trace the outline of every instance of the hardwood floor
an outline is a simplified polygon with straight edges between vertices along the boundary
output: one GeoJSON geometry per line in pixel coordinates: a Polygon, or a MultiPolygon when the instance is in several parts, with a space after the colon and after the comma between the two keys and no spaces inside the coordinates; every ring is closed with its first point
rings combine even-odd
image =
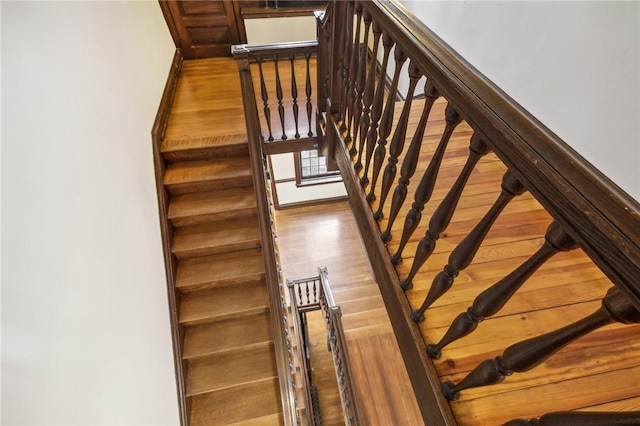
{"type": "MultiPolygon", "coordinates": [[[[276,225],[284,274],[288,278],[298,278],[316,275],[318,266],[328,267],[330,285],[336,302],[342,308],[344,326],[358,394],[363,406],[367,420],[372,425],[422,425],[422,419],[393,333],[376,283],[348,204],[343,201],[328,204],[276,211],[276,225]]],[[[328,424],[335,424],[336,406],[323,407],[323,420],[329,420],[328,424]]],[[[319,392],[328,392],[320,387],[319,392]]],[[[334,405],[340,401],[332,399],[334,405]]],[[[321,347],[327,345],[320,342],[321,347]]]]}

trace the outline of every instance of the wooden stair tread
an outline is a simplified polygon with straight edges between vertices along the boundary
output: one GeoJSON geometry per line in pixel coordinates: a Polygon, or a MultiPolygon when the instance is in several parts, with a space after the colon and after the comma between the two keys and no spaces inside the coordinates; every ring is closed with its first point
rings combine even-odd
{"type": "Polygon", "coordinates": [[[175,194],[216,189],[220,189],[243,186],[249,186],[253,184],[250,161],[248,157],[225,157],[212,160],[187,161],[169,164],[166,170],[164,178],[164,183],[171,193],[175,194]]]}
{"type": "Polygon", "coordinates": [[[171,251],[180,259],[188,257],[201,256],[236,251],[244,250],[261,247],[261,242],[258,221],[254,218],[248,218],[234,221],[222,221],[211,224],[209,229],[198,229],[198,226],[186,227],[176,231],[171,247],[171,251]]]}
{"type": "Polygon", "coordinates": [[[190,425],[195,426],[206,426],[227,425],[240,422],[246,422],[252,419],[273,415],[281,412],[281,406],[279,398],[280,392],[277,377],[263,380],[218,391],[195,396],[191,398],[191,404],[190,425]]]}
{"type": "Polygon", "coordinates": [[[206,222],[243,217],[255,216],[256,212],[256,202],[253,187],[241,187],[210,191],[177,195],[173,196],[169,204],[168,217],[172,222],[174,226],[186,226],[206,222]]]}
{"type": "Polygon", "coordinates": [[[264,258],[261,250],[247,250],[243,251],[184,259],[178,262],[175,283],[176,287],[184,291],[191,291],[219,285],[227,285],[260,280],[264,278],[264,258]]]}
{"type": "Polygon", "coordinates": [[[247,346],[262,346],[267,345],[273,340],[272,335],[270,313],[269,311],[251,315],[231,318],[223,321],[217,321],[186,327],[183,351],[183,358],[188,359],[247,346]]]}
{"type": "Polygon", "coordinates": [[[272,344],[267,346],[216,353],[205,357],[195,358],[189,362],[186,390],[187,396],[191,396],[214,391],[269,378],[277,378],[277,370],[274,349],[272,344]]]}
{"type": "Polygon", "coordinates": [[[224,286],[193,292],[186,293],[180,302],[180,323],[186,325],[192,325],[206,321],[218,320],[269,311],[269,305],[268,292],[264,280],[260,280],[228,286],[224,286]]]}

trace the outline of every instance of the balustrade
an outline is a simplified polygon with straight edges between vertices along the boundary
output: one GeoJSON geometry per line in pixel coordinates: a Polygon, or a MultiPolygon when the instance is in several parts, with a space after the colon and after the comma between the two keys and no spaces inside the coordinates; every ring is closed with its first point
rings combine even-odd
{"type": "MultiPolygon", "coordinates": [[[[325,81],[338,72],[337,86],[329,88],[330,98],[323,112],[327,131],[326,140],[335,146],[335,158],[344,177],[350,201],[399,342],[426,420],[431,424],[455,424],[457,415],[465,415],[464,400],[452,405],[448,403],[466,390],[500,382],[505,376],[531,369],[577,338],[612,322],[637,323],[640,304],[640,206],[471,66],[393,0],[378,1],[330,2],[329,9],[343,34],[329,34],[328,45],[343,55],[326,73],[325,81]],[[502,355],[458,371],[456,358],[434,361],[450,351],[460,356],[463,348],[485,347],[479,339],[493,332],[483,332],[530,280],[541,286],[537,271],[546,271],[557,258],[571,259],[570,267],[594,272],[584,279],[584,294],[575,303],[580,305],[594,299],[607,280],[613,285],[598,312],[551,333],[545,333],[550,327],[539,325],[527,332],[535,336],[520,343],[508,342],[502,355]],[[399,86],[406,97],[399,117],[394,116],[399,86]],[[463,380],[440,385],[442,376],[461,377],[461,371],[471,371],[463,380]],[[425,77],[424,100],[414,94],[420,78],[425,77]],[[446,258],[446,266],[438,272],[431,263],[446,258]],[[504,266],[486,253],[505,255],[504,266]],[[482,329],[474,332],[485,318],[491,318],[482,329]],[[391,193],[400,162],[400,177],[391,193]],[[496,174],[504,174],[499,189],[496,174]],[[428,226],[421,225],[423,215],[429,219],[428,226]],[[402,265],[403,257],[411,260],[411,265],[402,265]],[[437,317],[454,309],[453,316],[437,317]],[[451,291],[455,279],[463,281],[451,291]],[[429,310],[428,320],[417,326],[429,310]],[[442,336],[438,342],[431,341],[434,335],[442,336]]],[[[638,418],[634,413],[609,415],[534,413],[540,420],[515,420],[511,424],[560,424],[557,419],[577,419],[574,424],[614,424],[638,418]]],[[[513,308],[508,315],[532,322],[525,313],[513,308]]],[[[545,281],[555,278],[547,271],[545,281]]],[[[531,317],[543,318],[545,311],[531,317]]],[[[619,406],[632,407],[633,401],[619,406]]],[[[571,300],[563,308],[570,310],[571,300]]]]}

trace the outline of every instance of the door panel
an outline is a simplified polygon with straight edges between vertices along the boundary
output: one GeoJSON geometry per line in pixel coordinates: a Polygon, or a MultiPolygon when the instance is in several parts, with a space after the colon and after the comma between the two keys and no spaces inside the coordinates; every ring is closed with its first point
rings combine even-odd
{"type": "Polygon", "coordinates": [[[224,56],[230,56],[230,45],[246,43],[246,36],[242,19],[237,19],[233,2],[229,0],[188,0],[180,1],[174,0],[164,1],[160,0],[160,5],[163,10],[164,15],[177,47],[182,48],[185,59],[189,59],[224,56]]]}

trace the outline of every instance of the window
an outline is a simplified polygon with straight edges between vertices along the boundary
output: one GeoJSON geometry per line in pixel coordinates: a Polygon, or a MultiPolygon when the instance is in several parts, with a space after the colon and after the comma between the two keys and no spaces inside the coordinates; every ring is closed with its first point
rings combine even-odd
{"type": "Polygon", "coordinates": [[[318,150],[307,150],[305,151],[295,152],[294,155],[296,166],[296,181],[298,186],[335,182],[342,180],[339,171],[327,171],[327,165],[326,158],[318,155],[318,150]]]}

